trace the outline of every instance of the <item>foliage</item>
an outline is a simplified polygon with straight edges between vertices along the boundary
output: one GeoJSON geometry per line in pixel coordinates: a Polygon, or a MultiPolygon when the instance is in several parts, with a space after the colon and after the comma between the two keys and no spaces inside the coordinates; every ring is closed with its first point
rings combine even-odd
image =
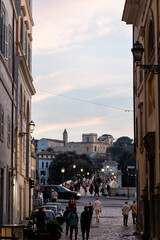
{"type": "Polygon", "coordinates": [[[118,168],[121,169],[122,175],[122,184],[124,187],[129,185],[130,186],[134,187],[135,185],[135,177],[136,161],[135,156],[133,152],[134,151],[130,151],[126,149],[123,153],[121,157],[120,158],[118,168]],[[128,166],[135,166],[135,168],[133,169],[128,169],[128,166]]]}
{"type": "MultiPolygon", "coordinates": [[[[108,148],[106,154],[106,158],[108,161],[111,160],[118,162],[118,169],[120,169],[122,173],[122,186],[127,186],[128,184],[128,177],[127,166],[135,166],[136,164],[135,156],[134,155],[134,151],[133,140],[127,137],[122,137],[118,139],[117,140],[114,144],[114,145],[108,148]]],[[[135,176],[134,178],[130,180],[131,185],[134,186],[135,186],[135,176]]],[[[135,175],[135,170],[134,168],[134,174],[132,175],[135,175]]]]}
{"type": "Polygon", "coordinates": [[[131,138],[125,136],[118,138],[116,142],[115,141],[114,146],[124,146],[122,147],[132,146],[133,144],[133,139],[129,139],[131,138]]]}
{"type": "Polygon", "coordinates": [[[62,183],[62,176],[61,169],[63,168],[65,169],[64,178],[65,181],[70,180],[74,178],[74,172],[73,165],[75,164],[76,166],[75,173],[80,173],[80,169],[82,168],[84,169],[84,173],[89,172],[91,173],[92,169],[92,165],[91,160],[89,156],[85,154],[79,155],[74,152],[66,152],[64,153],[60,153],[58,154],[50,165],[49,170],[49,176],[48,183],[51,184],[58,184],[62,183]]]}

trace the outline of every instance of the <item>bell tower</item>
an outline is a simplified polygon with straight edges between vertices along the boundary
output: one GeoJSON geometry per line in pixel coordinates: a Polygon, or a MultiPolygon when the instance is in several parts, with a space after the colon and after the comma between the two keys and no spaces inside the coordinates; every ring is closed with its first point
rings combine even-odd
{"type": "Polygon", "coordinates": [[[64,146],[67,146],[68,138],[68,134],[66,130],[66,128],[63,133],[63,138],[64,146]]]}

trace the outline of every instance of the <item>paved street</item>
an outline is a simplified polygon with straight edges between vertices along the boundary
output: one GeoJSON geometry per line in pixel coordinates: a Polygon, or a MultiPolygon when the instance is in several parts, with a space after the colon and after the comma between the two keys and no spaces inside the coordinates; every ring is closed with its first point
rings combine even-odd
{"type": "MultiPolygon", "coordinates": [[[[99,240],[104,240],[113,239],[111,240],[125,239],[134,240],[139,238],[135,235],[132,234],[136,232],[136,229],[132,222],[132,216],[130,211],[130,213],[128,222],[128,226],[126,227],[123,226],[123,219],[122,212],[121,208],[125,201],[124,197],[123,199],[117,198],[117,199],[109,197],[106,198],[102,196],[99,197],[99,198],[102,204],[102,212],[100,215],[100,222],[97,223],[95,218],[95,214],[94,212],[93,219],[93,223],[91,224],[90,235],[90,239],[99,240]]],[[[76,201],[77,207],[77,212],[79,217],[85,205],[88,205],[89,201],[94,202],[95,198],[96,197],[90,197],[90,195],[86,196],[83,194],[82,198],[80,200],[76,201]]],[[[63,200],[59,202],[61,202],[64,209],[68,205],[68,201],[63,200]]],[[[81,240],[82,238],[81,234],[80,223],[79,224],[78,240],[81,240]]],[[[65,236],[65,230],[62,235],[62,240],[69,240],[69,236],[65,236]]],[[[133,199],[131,200],[127,200],[129,203],[130,206],[132,203],[133,199]]]]}

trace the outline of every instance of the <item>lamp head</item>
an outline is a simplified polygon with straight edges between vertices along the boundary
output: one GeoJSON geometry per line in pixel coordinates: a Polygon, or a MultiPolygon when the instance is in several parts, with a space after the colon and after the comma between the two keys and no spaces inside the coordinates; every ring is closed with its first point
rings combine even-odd
{"type": "Polygon", "coordinates": [[[33,133],[35,126],[35,124],[32,120],[29,124],[29,129],[30,133],[33,133]]]}
{"type": "Polygon", "coordinates": [[[142,45],[139,41],[136,41],[136,43],[134,43],[134,47],[131,49],[133,56],[135,62],[141,62],[142,57],[144,50],[143,46],[142,45]]]}

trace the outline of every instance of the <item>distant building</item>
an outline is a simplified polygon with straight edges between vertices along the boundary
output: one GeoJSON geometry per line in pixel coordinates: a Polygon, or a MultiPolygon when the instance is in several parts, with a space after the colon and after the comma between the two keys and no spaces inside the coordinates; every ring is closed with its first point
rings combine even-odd
{"type": "Polygon", "coordinates": [[[104,134],[97,139],[102,142],[103,141],[111,145],[113,144],[113,140],[114,140],[113,136],[108,134],[104,134]]]}
{"type": "Polygon", "coordinates": [[[49,148],[54,149],[56,147],[64,147],[64,141],[60,140],[53,139],[43,138],[39,140],[36,140],[36,152],[38,153],[44,150],[47,150],[49,148]]]}
{"type": "Polygon", "coordinates": [[[66,152],[73,151],[77,153],[78,154],[84,154],[82,153],[89,155],[91,158],[95,156],[95,155],[98,156],[98,155],[105,156],[107,149],[113,142],[113,137],[110,135],[102,135],[106,137],[100,137],[99,140],[97,134],[93,133],[89,133],[87,134],[82,134],[82,142],[68,142],[66,146],[54,147],[54,151],[57,152],[66,152]]]}
{"type": "Polygon", "coordinates": [[[37,168],[39,180],[39,184],[47,184],[48,179],[49,175],[49,166],[52,162],[55,157],[53,152],[45,151],[46,150],[39,152],[37,155],[37,168]]]}

